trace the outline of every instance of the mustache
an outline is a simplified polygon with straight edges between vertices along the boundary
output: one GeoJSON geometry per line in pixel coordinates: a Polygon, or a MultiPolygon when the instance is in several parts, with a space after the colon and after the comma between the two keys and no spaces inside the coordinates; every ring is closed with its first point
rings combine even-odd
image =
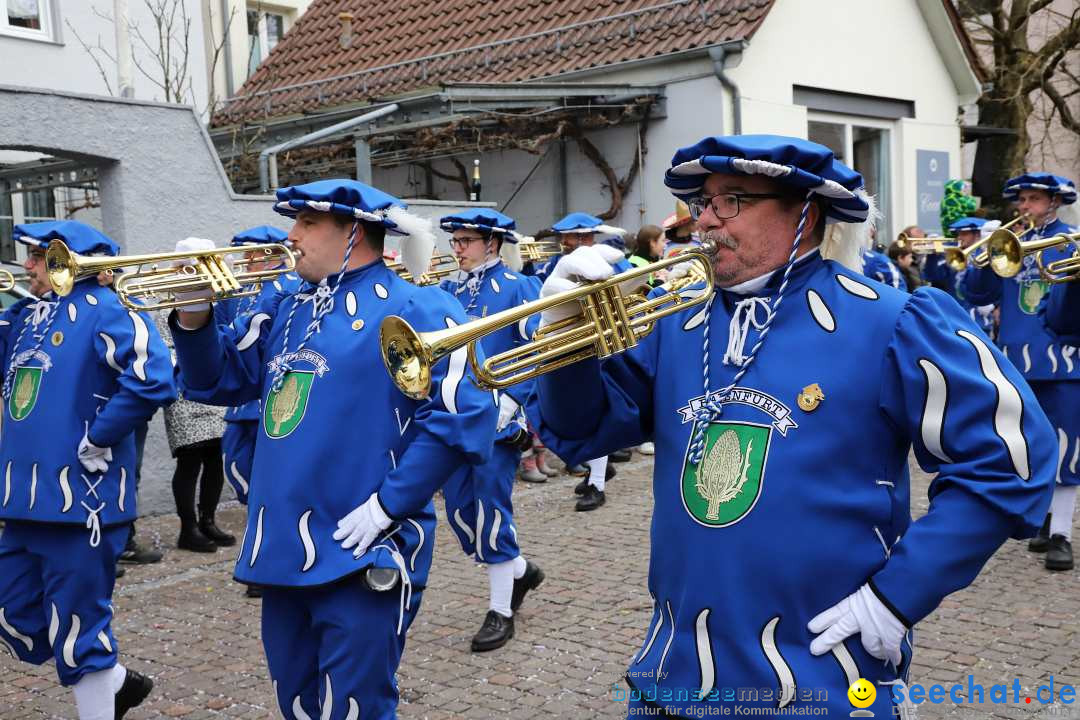
{"type": "Polygon", "coordinates": [[[739,242],[727,232],[723,230],[712,230],[704,233],[701,239],[706,244],[711,244],[717,247],[725,247],[732,250],[737,249],[739,242]]]}

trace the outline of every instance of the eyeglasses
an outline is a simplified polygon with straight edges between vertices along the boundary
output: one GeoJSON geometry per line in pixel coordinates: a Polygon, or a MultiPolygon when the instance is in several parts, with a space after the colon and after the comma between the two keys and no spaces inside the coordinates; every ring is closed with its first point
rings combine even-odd
{"type": "Polygon", "coordinates": [[[467,237],[454,237],[450,239],[450,244],[452,248],[463,248],[474,242],[483,240],[484,238],[476,236],[471,236],[467,237]]]}
{"type": "Polygon", "coordinates": [[[735,217],[739,214],[741,207],[741,201],[747,199],[780,199],[788,196],[778,193],[723,193],[710,196],[699,196],[686,201],[691,216],[695,221],[705,212],[706,208],[710,208],[717,219],[730,219],[735,217]]]}

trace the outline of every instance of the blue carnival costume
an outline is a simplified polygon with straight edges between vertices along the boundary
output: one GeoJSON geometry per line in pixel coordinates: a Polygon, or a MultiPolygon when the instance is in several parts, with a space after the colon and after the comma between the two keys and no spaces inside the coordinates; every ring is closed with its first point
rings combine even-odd
{"type": "MultiPolygon", "coordinates": [[[[544,577],[540,569],[521,555],[513,516],[512,489],[522,450],[532,445],[532,437],[526,425],[523,407],[534,387],[530,380],[494,394],[500,410],[491,457],[480,465],[460,467],[444,487],[447,517],[465,553],[487,565],[490,589],[490,607],[482,626],[472,641],[472,651],[491,651],[505,644],[514,634],[513,615],[527,591],[539,586],[544,577]]],[[[442,283],[440,287],[456,298],[471,321],[536,300],[539,288],[534,279],[511,270],[499,257],[507,242],[516,246],[515,220],[491,209],[476,209],[445,216],[439,221],[443,230],[452,233],[464,230],[479,234],[485,244],[483,263],[442,283]]],[[[529,342],[539,320],[534,316],[485,336],[480,343],[485,356],[493,356],[529,342]]]]}
{"type": "MultiPolygon", "coordinates": [[[[261,398],[263,408],[251,475],[260,479],[250,486],[248,523],[234,573],[238,581],[263,585],[263,641],[282,713],[294,717],[363,718],[394,718],[398,694],[394,677],[408,627],[417,611],[431,562],[436,522],[430,497],[461,464],[485,462],[490,452],[496,414],[492,394],[477,388],[461,349],[434,369],[430,397],[415,402],[395,388],[383,367],[378,338],[381,320],[398,314],[419,331],[445,328],[466,321],[458,302],[439,289],[413,287],[379,260],[335,274],[316,284],[305,283],[297,293],[269,295],[249,317],[227,326],[215,323],[188,332],[171,317],[184,393],[197,401],[238,406],[261,398]],[[344,513],[373,505],[387,521],[370,545],[362,541],[356,553],[334,539],[344,513]],[[397,593],[369,590],[370,567],[398,571],[397,593]]],[[[361,222],[402,233],[406,221],[417,222],[396,198],[353,180],[330,180],[278,189],[275,210],[293,218],[302,210],[336,213],[356,222],[342,265],[345,269],[361,222]]]]}
{"type": "MultiPolygon", "coordinates": [[[[952,269],[947,263],[943,254],[935,253],[927,257],[923,273],[926,280],[936,287],[949,293],[968,313],[972,320],[991,338],[993,333],[993,304],[977,305],[970,302],[964,294],[963,279],[967,271],[967,267],[958,272],[952,269]]],[[[983,232],[987,222],[984,218],[964,217],[948,225],[954,237],[958,232],[969,231],[983,232]]]]}
{"type": "Polygon", "coordinates": [[[1080,346],[1080,282],[1074,281],[1053,286],[1044,298],[1039,310],[1045,328],[1056,341],[1065,345],[1080,346]]]}
{"type": "Polygon", "coordinates": [[[884,254],[866,248],[862,252],[862,274],[898,289],[905,289],[906,285],[896,265],[884,254]]]}
{"type": "MultiPolygon", "coordinates": [[[[1080,414],[1075,411],[1080,405],[1080,358],[1074,345],[1060,343],[1045,330],[1037,315],[1040,302],[1050,286],[1040,275],[1034,255],[1024,257],[1022,270],[1012,278],[1001,278],[988,268],[968,267],[960,286],[967,301],[979,305],[1000,304],[1000,322],[997,342],[1003,352],[1021,372],[1030,385],[1057,432],[1061,456],[1057,482],[1066,486],[1080,485],[1080,414]]],[[[1068,205],[1076,200],[1076,192],[1069,180],[1048,174],[1037,173],[1022,175],[1007,181],[1004,193],[1006,199],[1015,200],[1020,189],[1044,190],[1068,205]]],[[[1068,225],[1056,219],[1021,236],[1021,241],[1071,232],[1068,225]]],[[[1042,254],[1045,263],[1072,256],[1072,249],[1050,248],[1042,254]]]]}
{"type": "MultiPolygon", "coordinates": [[[[526,432],[524,413],[519,409],[505,427],[497,429],[492,457],[484,464],[461,467],[444,488],[448,519],[465,553],[474,556],[477,561],[493,564],[512,560],[520,554],[513,520],[511,494],[515,473],[520,460],[520,451],[514,443],[526,432]]],[[[468,319],[475,320],[535,300],[539,289],[524,276],[509,269],[497,255],[481,266],[467,273],[459,272],[457,277],[443,282],[440,287],[455,297],[462,306],[468,319]]],[[[441,218],[440,225],[446,232],[467,228],[498,238],[503,242],[518,242],[514,234],[515,221],[490,209],[464,211],[441,218]]],[[[528,342],[536,328],[538,317],[533,316],[525,321],[504,328],[483,338],[480,344],[486,357],[501,353],[528,342]]],[[[526,381],[503,391],[518,405],[523,407],[532,391],[533,381],[526,381]]]]}
{"type": "MultiPolygon", "coordinates": [[[[705,703],[794,709],[825,708],[830,716],[848,715],[846,689],[860,676],[878,686],[873,712],[884,718],[893,712],[887,685],[904,682],[911,655],[910,629],[950,593],[967,585],[1004,539],[1032,534],[1047,507],[1054,460],[1049,425],[1021,377],[946,294],[929,288],[910,295],[864,277],[812,250],[795,260],[809,206],[805,205],[787,265],[760,278],[715,292],[708,302],[662,319],[639,345],[602,363],[586,361],[542,377],[529,410],[545,441],[570,462],[650,439],[656,446],[649,588],[654,601],[654,616],[626,675],[634,693],[675,716],[699,717],[705,703]],[[867,629],[813,652],[810,628],[830,605],[866,592],[896,622],[895,660],[884,661],[866,651],[867,629]],[[912,445],[921,467],[934,474],[929,514],[912,524],[907,457],[912,445]],[[689,358],[701,357],[701,374],[687,372],[689,358]],[[748,698],[735,689],[761,689],[748,698]]],[[[713,137],[677,152],[665,180],[678,197],[693,199],[710,173],[767,175],[824,203],[829,222],[863,223],[869,209],[860,176],[835,160],[827,148],[804,140],[771,136],[713,137]]]]}
{"type": "MultiPolygon", "coordinates": [[[[242,405],[230,407],[225,414],[226,427],[222,438],[223,467],[225,475],[241,503],[247,503],[255,443],[258,433],[258,422],[261,416],[261,400],[257,399],[242,405]]],[[[231,325],[239,319],[249,320],[257,306],[268,303],[274,294],[293,294],[301,285],[300,277],[292,273],[287,273],[272,281],[263,284],[259,293],[247,297],[233,298],[217,303],[214,307],[215,321],[220,324],[231,325]]],[[[279,228],[265,225],[247,229],[234,236],[230,242],[233,247],[273,243],[287,243],[287,233],[279,228]]]]}
{"type": "MultiPolygon", "coordinates": [[[[0,438],[0,471],[4,474],[0,517],[6,524],[0,540],[0,638],[21,659],[38,665],[53,657],[62,685],[74,685],[85,676],[117,665],[117,644],[111,628],[115,565],[136,515],[134,428],[176,397],[169,355],[152,322],[144,314],[127,311],[111,290],[99,286],[95,276],[77,282],[69,295],[16,302],[0,319],[0,353],[5,371],[3,429],[0,438]],[[92,473],[84,464],[82,447],[92,447],[99,463],[92,473]]],[[[71,220],[15,225],[15,239],[33,248],[44,248],[53,239],[63,240],[76,253],[117,255],[117,245],[92,227],[71,220]]]]}

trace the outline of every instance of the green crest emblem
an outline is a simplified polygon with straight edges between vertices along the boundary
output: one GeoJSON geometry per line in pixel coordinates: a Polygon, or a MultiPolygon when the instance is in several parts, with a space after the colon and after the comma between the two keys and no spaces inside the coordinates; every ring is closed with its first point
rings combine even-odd
{"type": "Polygon", "coordinates": [[[1030,280],[1028,281],[1021,281],[1018,296],[1018,303],[1021,311],[1027,314],[1032,315],[1036,314],[1039,303],[1044,295],[1049,291],[1049,283],[1042,280],[1030,280]]]}
{"type": "Polygon", "coordinates": [[[9,413],[13,420],[19,421],[27,417],[35,407],[38,397],[43,373],[43,369],[39,367],[19,367],[14,378],[13,387],[9,401],[9,413]]]}
{"type": "Polygon", "coordinates": [[[681,481],[681,487],[684,506],[697,522],[710,527],[726,527],[739,521],[752,509],[761,493],[771,431],[769,426],[737,422],[716,422],[710,424],[706,432],[705,446],[700,464],[692,464],[687,455],[681,481]]]}
{"type": "Polygon", "coordinates": [[[287,436],[299,425],[304,416],[315,373],[308,371],[288,371],[279,390],[271,390],[264,405],[263,419],[265,433],[272,438],[279,438],[287,436]]]}

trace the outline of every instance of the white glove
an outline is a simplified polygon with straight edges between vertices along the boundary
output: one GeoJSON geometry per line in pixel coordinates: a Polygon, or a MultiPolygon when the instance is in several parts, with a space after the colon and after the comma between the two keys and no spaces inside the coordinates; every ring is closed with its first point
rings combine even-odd
{"type": "Polygon", "coordinates": [[[380,533],[391,525],[392,521],[386,514],[378,500],[377,493],[373,493],[366,502],[338,521],[338,530],[333,533],[333,540],[341,541],[341,547],[346,550],[355,546],[354,557],[358,558],[364,554],[370,545],[380,533]]]}
{"type": "Polygon", "coordinates": [[[94,474],[101,473],[105,473],[108,469],[108,463],[113,460],[111,447],[99,447],[91,443],[88,438],[88,431],[80,441],[77,452],[77,457],[87,472],[94,474]]]}
{"type": "MultiPolygon", "coordinates": [[[[193,237],[189,237],[177,242],[175,248],[175,252],[211,251],[216,248],[212,240],[193,237]]],[[[176,300],[183,301],[212,298],[213,292],[208,288],[203,290],[188,292],[178,292],[174,293],[176,300]]],[[[195,312],[210,310],[210,302],[205,302],[181,306],[180,311],[195,312]]],[[[173,266],[177,268],[195,264],[194,258],[176,260],[173,266]]]]}
{"type": "Polygon", "coordinates": [[[808,624],[808,628],[813,634],[821,633],[811,643],[810,650],[813,655],[823,655],[847,638],[857,633],[861,634],[861,642],[866,651],[875,658],[891,661],[894,666],[899,666],[902,658],[901,645],[907,629],[879,599],[867,583],[837,604],[814,617],[808,624]]]}
{"type": "MultiPolygon", "coordinates": [[[[576,288],[583,281],[595,281],[604,280],[615,274],[612,265],[625,257],[618,249],[606,245],[580,246],[559,261],[551,275],[545,281],[540,292],[541,298],[576,288]]],[[[567,303],[544,311],[541,316],[541,326],[581,314],[580,303],[567,303]]]]}
{"type": "Polygon", "coordinates": [[[520,407],[519,403],[508,394],[504,392],[499,394],[499,413],[496,430],[497,432],[501,431],[508,426],[515,417],[520,407]]]}

